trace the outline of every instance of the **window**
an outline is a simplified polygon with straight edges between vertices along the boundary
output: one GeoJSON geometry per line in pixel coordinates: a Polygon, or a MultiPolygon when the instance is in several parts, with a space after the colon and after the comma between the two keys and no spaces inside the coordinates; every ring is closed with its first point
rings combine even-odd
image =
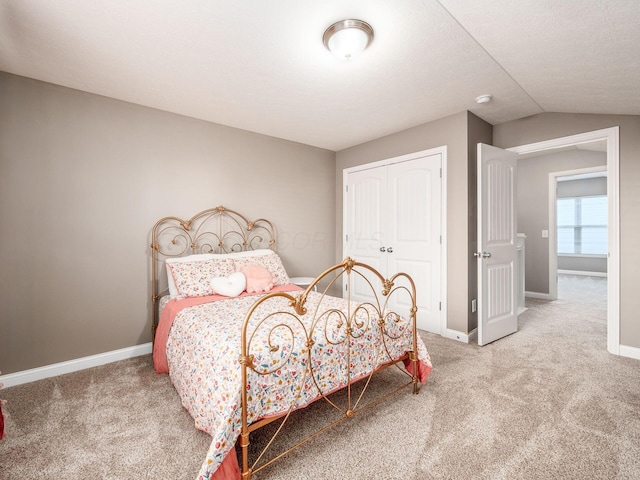
{"type": "Polygon", "coordinates": [[[607,235],[607,195],[597,196],[557,198],[557,254],[571,254],[604,255],[608,254],[607,235]]]}

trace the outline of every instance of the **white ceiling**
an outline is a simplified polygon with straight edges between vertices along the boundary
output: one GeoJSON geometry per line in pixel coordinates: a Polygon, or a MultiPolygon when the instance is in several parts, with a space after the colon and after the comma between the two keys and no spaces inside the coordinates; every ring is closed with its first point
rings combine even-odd
{"type": "Polygon", "coordinates": [[[640,0],[249,0],[0,0],[0,70],[234,127],[336,151],[468,109],[491,124],[497,124],[542,112],[606,113],[640,115],[640,0]],[[359,18],[371,24],[375,31],[374,42],[362,56],[348,63],[335,59],[322,45],[322,34],[330,24],[346,18],[359,18]],[[493,102],[479,106],[473,99],[482,94],[493,94],[493,102]]]}

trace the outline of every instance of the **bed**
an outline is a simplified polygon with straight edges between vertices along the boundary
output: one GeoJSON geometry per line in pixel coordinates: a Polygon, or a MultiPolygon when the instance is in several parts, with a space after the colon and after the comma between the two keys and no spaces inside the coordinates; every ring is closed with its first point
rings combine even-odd
{"type": "Polygon", "coordinates": [[[267,219],[250,220],[235,211],[220,206],[200,212],[186,221],[176,217],[164,217],[152,228],[151,261],[153,318],[152,323],[154,368],[160,373],[168,373],[184,407],[193,417],[196,427],[211,435],[212,440],[197,479],[250,479],[253,475],[323,431],[388,398],[401,389],[409,387],[417,394],[431,371],[431,359],[416,329],[415,285],[408,275],[400,272],[387,279],[369,266],[350,258],[327,269],[304,288],[292,283],[276,250],[275,228],[267,219]],[[322,399],[337,413],[338,419],[324,425],[282,452],[273,453],[273,440],[283,435],[284,428],[296,428],[292,413],[322,399]],[[398,367],[404,380],[381,398],[367,398],[367,388],[375,373],[388,367],[398,367]],[[250,434],[268,425],[273,429],[273,437],[260,452],[249,458],[250,434]],[[363,288],[371,289],[371,301],[358,302],[351,298],[351,293],[363,288]],[[396,305],[409,305],[405,312],[396,311],[396,305]],[[333,397],[336,392],[344,394],[340,404],[333,397]],[[343,298],[331,293],[347,291],[343,298]]]}

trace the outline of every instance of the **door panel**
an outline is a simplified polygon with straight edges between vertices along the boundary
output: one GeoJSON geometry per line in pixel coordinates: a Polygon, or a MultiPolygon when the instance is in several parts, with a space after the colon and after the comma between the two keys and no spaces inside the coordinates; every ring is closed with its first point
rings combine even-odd
{"type": "MultiPolygon", "coordinates": [[[[389,166],[389,192],[388,201],[390,216],[388,220],[390,244],[394,251],[388,254],[388,273],[404,272],[411,276],[416,286],[417,318],[418,328],[440,334],[440,273],[441,251],[440,237],[441,233],[441,180],[440,176],[441,154],[436,154],[395,164],[389,166]]],[[[398,304],[394,307],[404,314],[408,314],[408,309],[398,304]]]]}
{"type": "Polygon", "coordinates": [[[517,228],[515,198],[517,154],[482,144],[478,144],[478,302],[478,345],[484,345],[515,332],[517,328],[516,266],[517,248],[517,228]]]}
{"type": "Polygon", "coordinates": [[[514,303],[513,292],[513,274],[515,269],[513,264],[493,264],[487,266],[487,279],[486,283],[488,303],[487,304],[487,320],[489,324],[494,324],[500,322],[504,317],[512,314],[512,304],[514,303]]]}
{"type": "Polygon", "coordinates": [[[513,190],[515,185],[513,176],[514,168],[510,163],[502,159],[493,158],[486,162],[486,178],[487,224],[485,246],[492,246],[509,245],[513,243],[513,232],[515,228],[515,206],[513,202],[514,197],[513,190]]]}
{"type": "MultiPolygon", "coordinates": [[[[434,272],[434,267],[430,262],[418,261],[411,259],[395,259],[395,264],[398,272],[408,273],[414,281],[416,288],[416,300],[418,311],[417,317],[418,323],[418,328],[432,332],[439,333],[439,297],[434,297],[434,293],[428,287],[431,283],[431,279],[434,272]]],[[[396,297],[393,306],[395,310],[404,315],[408,315],[411,307],[408,296],[401,295],[396,297]]],[[[403,285],[410,289],[409,283],[403,278],[399,278],[395,285],[398,286],[403,285]]]]}
{"type": "MultiPolygon", "coordinates": [[[[346,206],[345,213],[346,220],[345,225],[345,255],[349,256],[357,261],[368,264],[383,274],[387,269],[387,256],[381,254],[380,249],[386,242],[382,235],[385,229],[386,213],[382,210],[386,208],[384,199],[387,195],[387,173],[385,168],[375,168],[349,173],[345,195],[346,206]]],[[[362,277],[353,276],[350,295],[353,300],[360,302],[375,300],[371,293],[371,289],[362,277]]]]}
{"type": "Polygon", "coordinates": [[[348,232],[351,249],[354,256],[364,255],[369,256],[378,255],[383,227],[382,199],[386,196],[386,175],[382,171],[369,170],[364,172],[358,172],[350,176],[349,193],[350,215],[349,224],[351,228],[348,232]]]}

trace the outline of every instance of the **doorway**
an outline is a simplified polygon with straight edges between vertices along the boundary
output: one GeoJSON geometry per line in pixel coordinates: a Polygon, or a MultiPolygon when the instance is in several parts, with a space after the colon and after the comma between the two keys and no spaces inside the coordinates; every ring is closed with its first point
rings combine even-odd
{"type": "MultiPolygon", "coordinates": [[[[606,166],[608,203],[607,207],[608,219],[608,230],[607,237],[608,241],[607,266],[608,277],[607,286],[607,349],[611,354],[620,355],[620,315],[619,270],[620,272],[619,232],[619,127],[610,128],[511,148],[509,150],[525,158],[526,155],[539,154],[561,148],[573,148],[577,146],[599,141],[606,142],[606,166]]],[[[552,286],[556,288],[555,294],[557,297],[557,256],[549,254],[549,294],[552,294],[552,286]]],[[[549,228],[547,232],[550,244],[555,241],[555,233],[550,225],[555,225],[555,219],[553,223],[549,222],[549,228]]],[[[555,204],[552,209],[555,213],[555,204]]],[[[544,236],[544,231],[539,233],[544,236]]]]}
{"type": "MultiPolygon", "coordinates": [[[[568,171],[549,172],[549,218],[550,232],[556,235],[550,235],[550,276],[550,298],[555,299],[570,296],[577,283],[584,283],[570,277],[580,276],[596,277],[592,283],[598,283],[597,291],[601,291],[601,285],[606,285],[608,242],[608,219],[607,206],[608,202],[606,168],[606,164],[599,167],[584,168],[568,171]],[[566,286],[563,292],[561,285],[566,286]]],[[[594,148],[593,152],[602,152],[601,157],[606,153],[606,145],[588,144],[594,148]]]]}

